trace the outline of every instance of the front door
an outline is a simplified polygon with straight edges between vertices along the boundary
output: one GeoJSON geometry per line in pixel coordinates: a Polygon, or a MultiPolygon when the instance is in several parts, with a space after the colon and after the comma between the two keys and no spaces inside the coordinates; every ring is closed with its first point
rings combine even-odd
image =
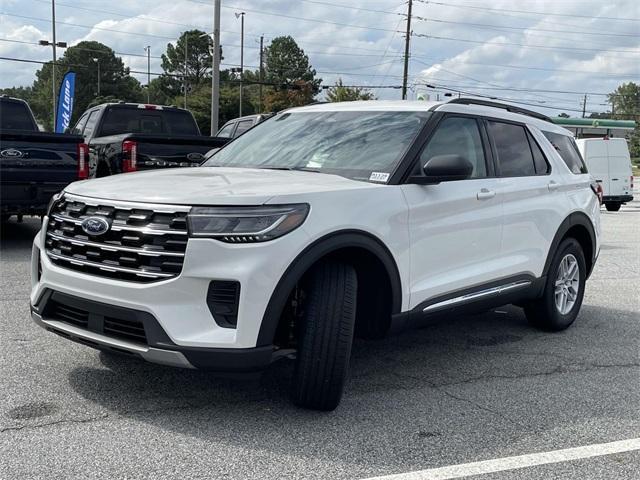
{"type": "Polygon", "coordinates": [[[409,229],[411,249],[410,300],[411,308],[435,297],[493,281],[501,267],[500,252],[502,229],[502,206],[498,188],[498,179],[492,175],[492,168],[485,153],[487,149],[483,137],[482,124],[474,117],[448,115],[441,120],[431,138],[420,155],[415,173],[420,174],[422,166],[431,158],[438,155],[458,154],[470,161],[474,167],[471,178],[466,180],[443,182],[436,185],[421,185],[409,184],[402,187],[409,206],[409,229]]]}

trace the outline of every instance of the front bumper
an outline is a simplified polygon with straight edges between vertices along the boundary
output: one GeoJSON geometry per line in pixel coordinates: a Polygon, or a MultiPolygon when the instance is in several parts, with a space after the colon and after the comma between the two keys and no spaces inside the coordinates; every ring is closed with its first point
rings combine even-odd
{"type": "MultiPolygon", "coordinates": [[[[34,239],[31,266],[32,288],[30,296],[31,304],[36,306],[47,289],[93,302],[110,305],[148,314],[154,318],[172,344],[184,349],[249,349],[259,347],[270,347],[271,340],[258,341],[263,323],[263,319],[273,291],[289,265],[298,254],[300,246],[308,243],[308,235],[301,228],[276,240],[259,244],[228,244],[211,239],[189,239],[181,274],[171,279],[146,283],[120,280],[71,270],[52,263],[45,251],[44,232],[39,233],[34,239]],[[241,286],[239,296],[236,328],[225,328],[222,321],[216,321],[207,303],[209,284],[214,280],[239,282],[241,286]]],[[[45,216],[42,225],[47,226],[48,220],[45,216]]]]}
{"type": "Polygon", "coordinates": [[[176,367],[204,369],[222,372],[237,373],[257,371],[263,369],[278,357],[274,353],[273,347],[269,346],[241,349],[199,348],[180,347],[171,341],[153,316],[147,313],[91,301],[46,289],[36,305],[31,305],[31,315],[34,322],[43,328],[73,341],[98,349],[137,356],[149,362],[176,367]],[[120,337],[106,334],[106,320],[133,321],[144,327],[146,342],[141,342],[130,338],[125,334],[120,337]],[[67,311],[81,312],[87,319],[86,325],[79,326],[74,319],[59,314],[60,310],[53,310],[52,305],[63,308],[67,311]]]}

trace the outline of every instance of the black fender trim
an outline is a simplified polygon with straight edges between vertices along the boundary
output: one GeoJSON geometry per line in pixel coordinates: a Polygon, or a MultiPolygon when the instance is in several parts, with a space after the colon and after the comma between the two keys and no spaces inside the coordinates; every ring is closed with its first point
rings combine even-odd
{"type": "Polygon", "coordinates": [[[357,247],[367,250],[378,258],[384,265],[388,273],[392,289],[392,314],[399,313],[401,309],[402,291],[400,276],[395,260],[385,245],[376,237],[366,232],[358,230],[344,230],[342,231],[334,232],[315,241],[304,249],[289,266],[282,276],[272,294],[264,314],[256,343],[258,347],[272,344],[279,321],[288,296],[297,283],[312,265],[323,257],[342,248],[357,247]]]}
{"type": "Polygon", "coordinates": [[[596,242],[596,236],[594,227],[589,217],[585,214],[581,212],[574,212],[567,217],[560,225],[551,243],[543,271],[543,276],[548,275],[549,268],[554,255],[557,250],[560,243],[569,230],[575,226],[581,226],[586,229],[590,237],[592,252],[589,271],[587,272],[586,277],[588,278],[591,273],[597,257],[596,242]]]}

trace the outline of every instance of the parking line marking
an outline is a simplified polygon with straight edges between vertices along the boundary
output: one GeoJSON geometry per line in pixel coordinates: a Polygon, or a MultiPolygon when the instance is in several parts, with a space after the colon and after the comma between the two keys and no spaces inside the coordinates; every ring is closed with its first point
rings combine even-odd
{"type": "Polygon", "coordinates": [[[472,476],[525,468],[534,466],[558,463],[626,452],[640,450],[640,438],[626,440],[544,452],[507,457],[416,471],[404,473],[373,477],[365,480],[442,480],[457,479],[472,476]]]}

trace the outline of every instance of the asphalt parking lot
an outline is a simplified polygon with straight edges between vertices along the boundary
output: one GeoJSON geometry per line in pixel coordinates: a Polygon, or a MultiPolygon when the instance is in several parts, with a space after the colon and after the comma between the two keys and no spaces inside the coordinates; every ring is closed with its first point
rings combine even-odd
{"type": "MultiPolygon", "coordinates": [[[[604,235],[600,259],[588,284],[584,304],[576,324],[564,333],[548,334],[529,328],[520,309],[508,306],[479,316],[452,318],[418,331],[377,342],[357,342],[354,348],[350,380],[341,407],[328,414],[297,409],[288,402],[286,387],[290,364],[276,364],[259,380],[243,382],[212,378],[208,373],[179,370],[128,360],[113,359],[44,331],[30,321],[28,304],[30,243],[40,224],[35,220],[8,224],[2,230],[0,306],[0,478],[201,478],[214,479],[321,478],[325,479],[364,478],[640,438],[640,201],[635,201],[616,213],[602,212],[604,235]]],[[[640,449],[632,451],[481,475],[478,479],[640,479],[640,449]]]]}

